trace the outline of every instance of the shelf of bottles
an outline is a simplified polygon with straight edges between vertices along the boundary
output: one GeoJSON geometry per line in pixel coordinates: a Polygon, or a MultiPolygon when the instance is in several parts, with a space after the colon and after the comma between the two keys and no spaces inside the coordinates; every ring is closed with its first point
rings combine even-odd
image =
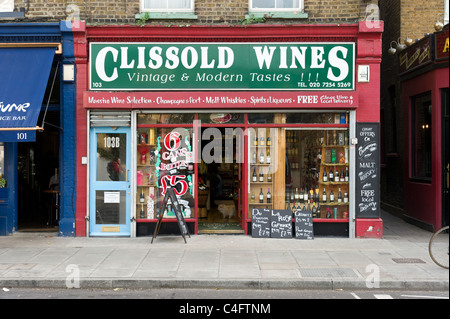
{"type": "Polygon", "coordinates": [[[274,183],[273,164],[273,160],[272,156],[273,152],[272,138],[269,129],[259,129],[251,132],[249,142],[250,145],[249,150],[249,193],[248,197],[249,205],[249,218],[251,218],[251,208],[264,208],[273,209],[273,187],[274,183]]]}
{"type": "Polygon", "coordinates": [[[322,155],[319,176],[320,214],[315,217],[320,218],[326,221],[331,219],[337,221],[348,222],[349,210],[349,159],[348,130],[330,130],[325,132],[321,151],[322,155]]]}
{"type": "Polygon", "coordinates": [[[312,211],[313,222],[348,222],[349,200],[348,190],[349,188],[348,139],[346,130],[338,131],[333,130],[315,131],[293,131],[286,130],[286,154],[288,171],[286,173],[285,201],[286,209],[291,211],[302,210],[312,211]]]}

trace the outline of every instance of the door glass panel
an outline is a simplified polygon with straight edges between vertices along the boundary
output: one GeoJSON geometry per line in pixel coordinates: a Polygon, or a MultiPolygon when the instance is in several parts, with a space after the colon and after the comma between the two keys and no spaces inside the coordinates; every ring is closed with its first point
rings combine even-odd
{"type": "Polygon", "coordinates": [[[127,162],[126,151],[127,148],[126,133],[99,133],[97,136],[97,181],[126,181],[126,166],[127,162]]]}
{"type": "Polygon", "coordinates": [[[126,191],[108,190],[96,190],[96,224],[126,224],[126,191]]]}

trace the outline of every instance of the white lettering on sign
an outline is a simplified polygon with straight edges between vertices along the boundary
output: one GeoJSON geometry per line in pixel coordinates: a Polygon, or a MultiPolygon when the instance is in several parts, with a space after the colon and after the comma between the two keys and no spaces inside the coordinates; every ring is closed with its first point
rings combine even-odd
{"type": "MultiPolygon", "coordinates": [[[[189,46],[184,48],[180,54],[180,49],[176,47],[169,47],[164,52],[162,47],[156,46],[150,48],[146,54],[146,47],[138,47],[138,54],[136,59],[129,59],[128,54],[128,47],[120,47],[120,69],[133,69],[137,60],[137,69],[158,69],[163,66],[168,69],[176,69],[181,63],[184,68],[189,69],[193,69],[200,62],[200,69],[212,69],[216,67],[216,59],[209,60],[208,55],[209,47],[200,47],[200,53],[193,47],[189,46]]],[[[118,71],[116,66],[111,74],[106,74],[105,63],[107,56],[111,55],[114,63],[118,62],[119,56],[119,50],[108,46],[101,49],[98,54],[95,63],[95,68],[98,75],[101,80],[107,82],[112,82],[118,78],[118,71]]],[[[218,56],[217,69],[224,69],[229,68],[233,65],[234,59],[234,53],[232,49],[228,47],[217,47],[218,56]]]]}
{"type": "Polygon", "coordinates": [[[4,102],[0,102],[0,110],[2,113],[9,112],[15,110],[19,112],[26,112],[28,108],[31,104],[30,103],[16,104],[15,103],[11,104],[4,104],[4,102]]]}
{"type": "MultiPolygon", "coordinates": [[[[325,68],[325,58],[324,56],[325,52],[324,47],[291,47],[291,60],[292,62],[289,68],[292,69],[298,68],[297,62],[302,69],[306,69],[305,55],[308,49],[309,48],[311,51],[311,63],[310,67],[313,69],[321,69],[325,68]]],[[[330,65],[327,76],[331,81],[341,81],[346,78],[349,72],[349,64],[344,60],[347,56],[348,52],[347,48],[341,46],[337,46],[332,48],[328,54],[328,61],[330,65]],[[335,74],[332,67],[339,69],[339,74],[335,74]],[[344,59],[338,58],[338,52],[341,54],[344,59]]],[[[273,46],[255,46],[254,49],[260,70],[264,68],[270,69],[271,64],[274,57],[277,53],[276,52],[277,47],[273,46]]],[[[287,47],[280,47],[279,50],[280,60],[279,69],[287,69],[287,58],[288,52],[287,47]]]]}

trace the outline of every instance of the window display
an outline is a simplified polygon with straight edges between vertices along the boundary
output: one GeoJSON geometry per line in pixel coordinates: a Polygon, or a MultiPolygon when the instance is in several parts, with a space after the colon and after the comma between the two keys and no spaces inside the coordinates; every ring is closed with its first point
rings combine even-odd
{"type": "Polygon", "coordinates": [[[314,219],[348,219],[349,205],[349,175],[348,130],[325,130],[321,131],[299,130],[286,130],[286,137],[286,209],[294,211],[298,209],[312,211],[314,219]]]}
{"type": "MultiPolygon", "coordinates": [[[[165,196],[166,190],[170,187],[175,189],[175,193],[178,197],[182,212],[185,218],[194,218],[195,206],[194,181],[195,177],[194,172],[192,138],[192,128],[164,128],[146,127],[138,124],[137,135],[137,171],[136,181],[137,185],[136,202],[136,215],[138,219],[156,219],[160,213],[159,209],[165,196]]],[[[166,209],[163,213],[165,218],[175,218],[175,215],[169,202],[166,209]]]]}

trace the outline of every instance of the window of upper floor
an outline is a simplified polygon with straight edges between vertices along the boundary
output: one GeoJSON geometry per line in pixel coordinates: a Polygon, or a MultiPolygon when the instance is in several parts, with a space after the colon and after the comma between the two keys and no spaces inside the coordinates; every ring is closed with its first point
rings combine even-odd
{"type": "Polygon", "coordinates": [[[0,12],[13,12],[14,10],[14,0],[0,0],[0,12]]]}
{"type": "Polygon", "coordinates": [[[141,0],[141,11],[146,12],[194,12],[194,0],[141,0]]]}
{"type": "Polygon", "coordinates": [[[448,0],[444,0],[444,24],[448,24],[449,22],[449,2],[448,0]]]}
{"type": "Polygon", "coordinates": [[[269,16],[273,18],[306,18],[308,17],[307,13],[304,13],[304,0],[249,0],[249,16],[260,17],[264,17],[269,16]]]}
{"type": "Polygon", "coordinates": [[[138,19],[144,19],[144,21],[147,19],[198,19],[194,12],[195,6],[195,0],[140,0],[141,6],[141,13],[137,14],[136,17],[138,19]]]}
{"type": "Polygon", "coordinates": [[[303,11],[303,0],[249,0],[249,11],[256,11],[254,12],[263,11],[265,12],[270,11],[303,11]]]}

